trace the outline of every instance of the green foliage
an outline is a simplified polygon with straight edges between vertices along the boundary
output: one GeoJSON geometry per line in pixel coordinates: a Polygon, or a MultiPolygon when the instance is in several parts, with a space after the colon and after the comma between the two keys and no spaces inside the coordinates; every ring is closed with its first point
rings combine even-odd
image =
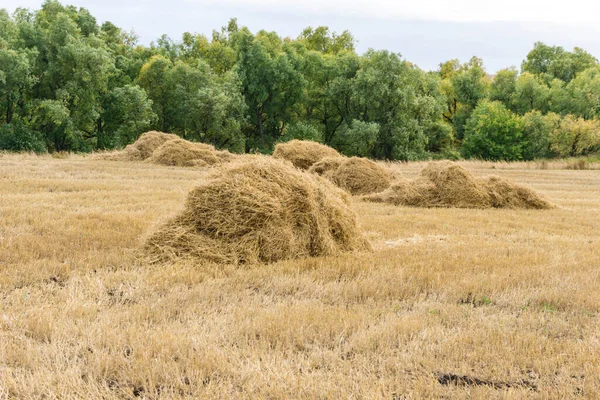
{"type": "Polygon", "coordinates": [[[513,97],[516,90],[518,71],[514,68],[503,69],[497,72],[490,86],[489,100],[502,102],[508,108],[512,109],[513,97]]]}
{"type": "Polygon", "coordinates": [[[341,133],[336,139],[333,146],[347,156],[369,157],[373,153],[379,134],[380,127],[378,123],[370,122],[366,122],[358,120],[353,120],[349,126],[345,125],[341,128],[341,133]]]}
{"type": "Polygon", "coordinates": [[[468,158],[474,157],[489,160],[499,160],[514,161],[522,158],[522,139],[523,133],[522,122],[518,115],[514,114],[501,103],[484,100],[475,109],[467,122],[465,132],[465,136],[461,149],[464,156],[468,158]]]}
{"type": "Polygon", "coordinates": [[[534,110],[527,113],[522,117],[523,127],[523,159],[527,160],[531,160],[539,158],[547,158],[551,156],[550,145],[550,139],[554,131],[558,126],[560,122],[560,118],[557,114],[551,113],[544,115],[539,110],[534,110]]]}
{"type": "Polygon", "coordinates": [[[539,78],[532,74],[527,72],[522,73],[516,81],[515,88],[512,98],[512,109],[521,114],[524,114],[532,110],[536,110],[547,111],[547,105],[550,94],[550,90],[545,83],[541,82],[539,78]]]}
{"type": "Polygon", "coordinates": [[[305,28],[296,39],[282,38],[274,32],[260,31],[252,33],[234,19],[208,36],[186,32],[179,41],[163,35],[149,46],[138,45],[136,36],[107,21],[100,25],[88,10],[48,0],[35,12],[20,7],[11,15],[0,9],[0,117],[1,145],[8,149],[63,151],[87,151],[125,146],[147,129],[157,129],[238,152],[257,150],[268,153],[277,141],[295,138],[316,140],[335,147],[345,154],[396,160],[431,158],[458,158],[457,148],[465,155],[496,159],[513,159],[586,154],[598,150],[596,120],[600,115],[600,66],[595,58],[578,47],[571,51],[537,42],[522,65],[520,76],[515,68],[499,70],[492,82],[477,56],[463,64],[457,59],[444,62],[436,72],[427,73],[392,52],[370,50],[360,56],[355,50],[356,42],[350,32],[335,33],[326,26],[305,28]]]}
{"type": "Polygon", "coordinates": [[[586,155],[592,152],[600,150],[600,121],[596,120],[586,120],[570,115],[568,115],[561,120],[559,126],[552,132],[551,140],[551,150],[561,157],[570,157],[586,155]]]}
{"type": "Polygon", "coordinates": [[[598,60],[590,54],[582,49],[576,47],[573,52],[565,51],[561,46],[549,46],[540,42],[536,42],[533,49],[528,54],[525,61],[523,61],[521,68],[523,72],[528,72],[541,77],[548,83],[555,79],[559,79],[565,82],[569,82],[581,72],[587,69],[598,65],[598,60]]]}
{"type": "Polygon", "coordinates": [[[281,137],[279,141],[286,142],[294,139],[303,140],[308,140],[318,142],[323,142],[323,136],[317,127],[308,123],[304,122],[297,122],[286,127],[284,133],[281,137]]]}
{"type": "Polygon", "coordinates": [[[9,124],[5,124],[0,127],[0,150],[19,151],[31,151],[40,153],[46,151],[46,148],[42,137],[31,129],[23,121],[15,120],[9,124]]]}
{"type": "Polygon", "coordinates": [[[156,118],[156,116],[152,110],[152,102],[148,99],[144,90],[138,86],[132,85],[125,85],[125,86],[113,89],[105,98],[105,104],[102,116],[104,123],[99,130],[97,148],[108,148],[121,147],[136,140],[141,133],[145,132],[156,118]]]}
{"type": "Polygon", "coordinates": [[[334,32],[331,32],[327,26],[321,26],[314,29],[311,27],[304,29],[298,39],[298,40],[305,45],[308,50],[312,50],[324,53],[331,53],[336,54],[342,51],[354,51],[355,45],[355,40],[349,31],[345,31],[339,35],[334,32]]]}

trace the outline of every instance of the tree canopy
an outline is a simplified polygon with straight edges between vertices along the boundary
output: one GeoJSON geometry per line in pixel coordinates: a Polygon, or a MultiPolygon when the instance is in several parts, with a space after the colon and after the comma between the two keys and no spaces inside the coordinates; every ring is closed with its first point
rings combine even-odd
{"type": "Polygon", "coordinates": [[[99,23],[88,10],[46,0],[37,11],[19,8],[12,14],[0,9],[0,149],[15,151],[90,151],[122,147],[136,140],[142,132],[152,129],[174,133],[189,140],[206,142],[238,152],[270,152],[276,143],[297,138],[325,143],[348,155],[395,160],[407,160],[461,154],[465,157],[511,160],[583,155],[600,150],[597,120],[600,116],[600,67],[597,59],[579,47],[571,50],[536,42],[518,70],[511,66],[490,77],[481,59],[474,56],[465,63],[453,59],[440,64],[438,71],[424,71],[397,53],[372,49],[358,55],[355,37],[348,31],[334,32],[327,26],[307,27],[294,39],[263,30],[254,33],[234,19],[208,36],[186,31],[178,41],[157,32],[157,40],[148,46],[140,45],[134,33],[123,30],[110,22],[99,23]]]}

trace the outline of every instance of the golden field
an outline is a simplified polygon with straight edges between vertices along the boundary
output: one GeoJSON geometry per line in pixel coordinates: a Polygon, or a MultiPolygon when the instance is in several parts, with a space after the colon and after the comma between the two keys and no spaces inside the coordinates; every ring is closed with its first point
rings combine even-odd
{"type": "MultiPolygon", "coordinates": [[[[554,210],[491,210],[403,208],[354,200],[353,206],[375,252],[332,258],[317,258],[248,266],[201,265],[188,262],[169,265],[147,265],[139,255],[140,243],[162,222],[179,211],[189,190],[202,180],[207,170],[94,160],[78,156],[59,157],[0,154],[0,399],[227,398],[251,399],[324,398],[363,399],[444,398],[600,398],[600,169],[568,170],[561,164],[462,162],[477,177],[494,174],[531,187],[558,205],[554,210]]],[[[425,163],[385,164],[397,174],[413,178],[425,163]]]]}

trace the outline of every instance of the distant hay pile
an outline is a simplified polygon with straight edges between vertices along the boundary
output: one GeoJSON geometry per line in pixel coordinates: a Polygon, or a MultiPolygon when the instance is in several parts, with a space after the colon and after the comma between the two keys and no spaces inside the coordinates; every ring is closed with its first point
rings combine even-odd
{"type": "Polygon", "coordinates": [[[273,154],[274,158],[284,159],[289,161],[296,167],[305,170],[309,169],[312,165],[326,157],[340,157],[340,154],[334,149],[328,146],[316,142],[310,141],[293,140],[283,143],[278,143],[275,147],[273,154]]]}
{"type": "Polygon", "coordinates": [[[330,175],[333,182],[342,188],[354,195],[362,195],[380,192],[390,187],[392,178],[390,173],[384,168],[372,161],[365,158],[353,157],[346,160],[335,170],[330,175]]]}
{"type": "Polygon", "coordinates": [[[180,258],[187,258],[232,264],[276,261],[286,259],[332,255],[371,248],[357,225],[356,216],[350,207],[348,195],[325,180],[313,175],[301,172],[286,163],[266,157],[256,157],[251,160],[233,162],[214,171],[207,180],[190,192],[183,211],[154,234],[147,240],[145,248],[152,261],[170,261],[180,258]]]}
{"type": "Polygon", "coordinates": [[[523,209],[547,209],[554,208],[554,205],[547,200],[538,195],[536,192],[529,188],[518,185],[499,177],[493,176],[488,179],[487,184],[492,206],[498,208],[523,209]]]}
{"type": "Polygon", "coordinates": [[[330,180],[340,187],[355,195],[363,195],[381,192],[390,187],[392,179],[391,175],[387,170],[376,163],[365,158],[354,157],[350,158],[342,157],[327,157],[314,164],[308,171],[324,177],[330,180]]]}
{"type": "Polygon", "coordinates": [[[217,156],[215,148],[211,145],[191,142],[183,139],[178,138],[166,142],[155,150],[150,157],[145,160],[145,162],[170,166],[197,166],[200,162],[201,166],[208,165],[213,165],[221,162],[221,159],[217,156]]]}
{"type": "Polygon", "coordinates": [[[98,154],[93,158],[116,161],[142,161],[150,163],[171,166],[190,166],[203,167],[231,161],[235,158],[235,155],[227,151],[220,151],[215,149],[212,145],[187,141],[176,135],[154,131],[150,131],[141,135],[133,144],[126,146],[125,150],[98,154]]]}
{"type": "Polygon", "coordinates": [[[154,131],[150,131],[148,132],[144,133],[132,144],[126,146],[124,150],[107,153],[99,154],[98,153],[97,158],[115,161],[143,161],[152,155],[154,151],[164,144],[166,142],[172,140],[179,139],[178,135],[154,131]]]}
{"type": "Polygon", "coordinates": [[[430,163],[415,180],[401,179],[393,183],[391,187],[383,192],[362,197],[365,201],[378,202],[417,207],[428,207],[483,208],[541,209],[548,209],[555,206],[532,190],[498,177],[490,177],[487,181],[474,178],[466,169],[459,165],[448,161],[430,163]]]}

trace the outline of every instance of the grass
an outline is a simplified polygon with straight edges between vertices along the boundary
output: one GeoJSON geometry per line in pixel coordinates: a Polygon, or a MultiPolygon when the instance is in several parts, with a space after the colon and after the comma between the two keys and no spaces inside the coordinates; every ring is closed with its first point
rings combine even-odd
{"type": "MultiPolygon", "coordinates": [[[[434,209],[405,208],[356,201],[353,205],[376,251],[355,256],[309,259],[243,267],[181,263],[164,266],[146,266],[136,254],[140,243],[158,224],[179,210],[189,190],[205,175],[202,171],[137,163],[94,161],[73,155],[62,159],[29,155],[1,155],[0,164],[0,399],[19,398],[191,398],[542,398],[599,397],[600,373],[600,175],[597,170],[534,169],[530,164],[463,162],[476,176],[498,175],[535,188],[560,206],[556,209],[545,211],[434,209]]],[[[387,164],[396,173],[413,178],[424,164],[387,164]]]]}

